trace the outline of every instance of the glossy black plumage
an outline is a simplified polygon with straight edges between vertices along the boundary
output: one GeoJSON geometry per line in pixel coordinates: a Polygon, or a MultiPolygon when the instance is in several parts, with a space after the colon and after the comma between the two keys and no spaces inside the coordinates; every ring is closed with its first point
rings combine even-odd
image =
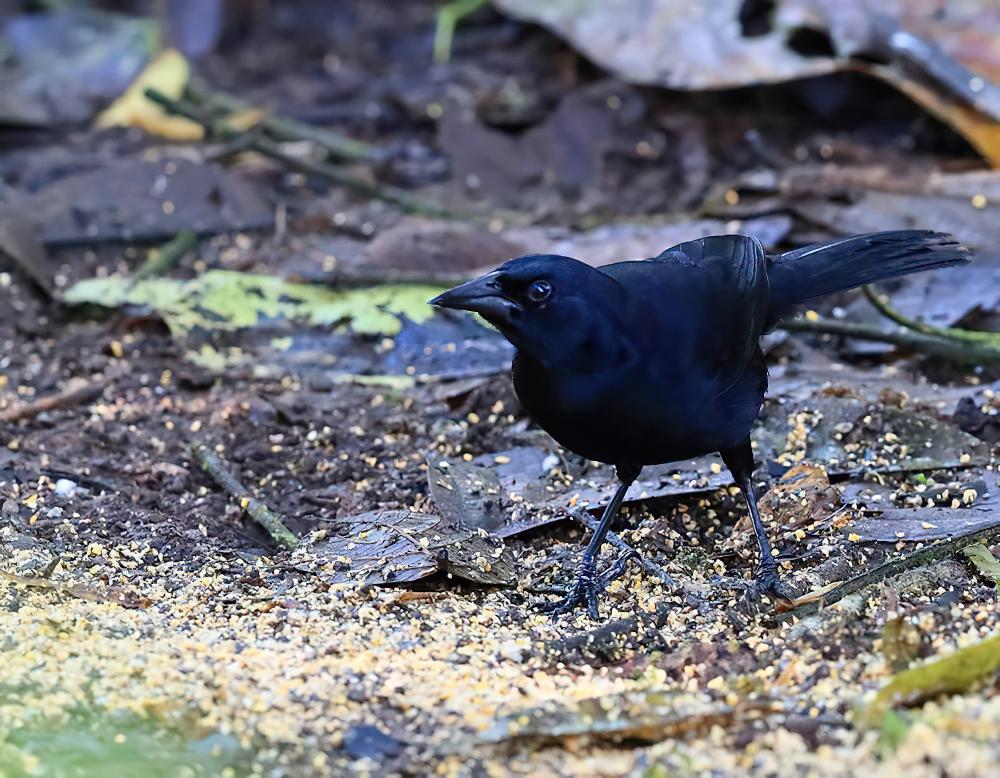
{"type": "Polygon", "coordinates": [[[748,435],[761,406],[767,384],[767,370],[759,345],[760,336],[801,304],[817,296],[908,273],[967,261],[967,253],[950,236],[924,231],[907,230],[865,235],[813,246],[769,258],[757,240],[739,235],[715,236],[680,244],[649,260],[616,263],[596,269],[569,257],[533,255],[510,260],[495,271],[443,294],[431,303],[479,312],[511,341],[517,350],[513,366],[514,387],[520,400],[538,424],[568,449],[586,457],[615,465],[623,483],[583,556],[576,585],[557,610],[563,612],[580,602],[595,616],[598,581],[593,562],[624,492],[643,466],[687,459],[718,450],[746,495],[762,554],[757,590],[784,594],[757,512],[751,479],[753,464],[748,435]]]}

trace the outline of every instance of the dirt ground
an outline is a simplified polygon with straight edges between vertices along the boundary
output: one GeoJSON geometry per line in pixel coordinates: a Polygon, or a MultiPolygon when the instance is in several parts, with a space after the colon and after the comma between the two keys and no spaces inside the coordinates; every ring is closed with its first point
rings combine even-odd
{"type": "MultiPolygon", "coordinates": [[[[240,34],[197,68],[206,81],[284,115],[333,127],[388,151],[377,178],[433,202],[495,216],[482,231],[417,217],[219,141],[170,143],[132,129],[0,134],[0,205],[26,197],[45,215],[47,293],[16,263],[0,265],[0,775],[858,775],[993,775],[1000,755],[1000,704],[994,671],[898,695],[887,713],[874,696],[900,672],[987,640],[998,632],[997,583],[957,547],[927,552],[954,535],[977,531],[996,550],[995,371],[880,343],[804,331],[768,336],[771,388],[755,440],[770,535],[787,579],[808,597],[791,609],[774,602],[748,609],[739,582],[750,578],[756,552],[743,509],[716,457],[652,472],[631,494],[617,533],[676,585],[633,563],[602,600],[601,623],[580,614],[553,621],[534,607],[570,579],[585,532],[565,508],[598,506],[613,485],[609,470],[558,449],[517,406],[498,339],[457,318],[405,319],[387,332],[279,322],[264,335],[210,331],[203,319],[180,336],[175,308],[69,305],[59,298],[78,281],[132,273],[189,219],[207,225],[166,277],[184,282],[221,269],[355,290],[351,272],[428,283],[488,266],[543,241],[624,259],[641,242],[729,229],[763,230],[772,249],[855,230],[864,196],[846,201],[831,181],[882,166],[898,176],[990,174],[962,138],[885,85],[848,74],[725,92],[684,93],[629,86],[606,75],[550,34],[486,10],[460,29],[450,65],[426,68],[433,6],[352,3],[309,35],[308,6],[240,34]],[[204,468],[195,445],[203,444],[302,539],[294,552],[280,548],[204,468]],[[191,209],[138,187],[142,164],[180,172],[191,209]],[[830,189],[805,202],[794,181],[821,169],[830,189]],[[834,86],[842,101],[834,117],[816,111],[815,95],[834,86]],[[191,358],[206,343],[226,361],[191,358]],[[573,148],[549,167],[565,137],[573,148]],[[424,526],[400,510],[436,518],[424,526]],[[855,592],[835,588],[860,576],[855,592]]],[[[988,258],[970,281],[917,279],[893,290],[896,302],[950,325],[990,328],[999,283],[988,258]]],[[[932,191],[897,185],[904,221],[941,211],[932,191]]],[[[878,323],[858,294],[823,302],[819,315],[878,323]]],[[[968,228],[986,245],[1000,222],[988,213],[968,228]]]]}

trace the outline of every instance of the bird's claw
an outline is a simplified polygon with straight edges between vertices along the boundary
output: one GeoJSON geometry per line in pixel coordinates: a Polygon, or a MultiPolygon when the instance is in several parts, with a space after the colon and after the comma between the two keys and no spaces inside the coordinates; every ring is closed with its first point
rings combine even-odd
{"type": "Polygon", "coordinates": [[[622,554],[610,568],[600,575],[596,575],[596,560],[585,553],[577,570],[577,577],[572,586],[565,592],[562,600],[552,603],[544,603],[537,606],[540,611],[555,617],[569,613],[579,606],[583,606],[592,620],[599,620],[598,597],[610,584],[624,573],[629,560],[637,555],[633,550],[622,554]]]}
{"type": "Polygon", "coordinates": [[[554,603],[545,603],[538,606],[539,611],[548,614],[554,618],[571,612],[579,605],[584,606],[591,619],[599,620],[599,612],[597,604],[599,591],[598,593],[596,581],[583,582],[579,577],[563,599],[554,603]]]}
{"type": "Polygon", "coordinates": [[[773,599],[792,601],[798,597],[798,593],[778,576],[777,565],[770,565],[762,565],[754,579],[746,589],[744,597],[748,610],[754,611],[759,610],[761,597],[765,595],[773,599]]]}
{"type": "Polygon", "coordinates": [[[777,565],[763,565],[752,581],[716,575],[711,580],[712,584],[730,590],[742,591],[742,610],[752,614],[760,610],[761,598],[765,595],[772,599],[791,601],[799,596],[797,592],[780,578],[778,574],[777,565]]]}

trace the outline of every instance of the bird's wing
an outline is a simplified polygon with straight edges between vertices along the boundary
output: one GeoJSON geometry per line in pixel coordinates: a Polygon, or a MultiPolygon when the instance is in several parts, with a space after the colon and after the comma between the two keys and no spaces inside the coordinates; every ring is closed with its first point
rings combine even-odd
{"type": "Polygon", "coordinates": [[[724,391],[742,376],[752,359],[765,323],[768,305],[768,284],[764,249],[756,238],[735,235],[702,238],[672,247],[653,259],[605,266],[601,270],[619,281],[638,304],[628,317],[631,329],[659,339],[663,351],[674,356],[680,369],[694,370],[693,378],[724,391]]]}

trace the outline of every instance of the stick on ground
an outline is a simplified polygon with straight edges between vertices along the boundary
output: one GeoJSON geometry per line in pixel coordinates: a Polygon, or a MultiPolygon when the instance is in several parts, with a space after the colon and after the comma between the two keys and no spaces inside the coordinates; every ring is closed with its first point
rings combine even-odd
{"type": "Polygon", "coordinates": [[[204,443],[196,442],[191,447],[191,453],[202,469],[229,495],[234,498],[252,519],[265,530],[278,545],[287,550],[293,550],[298,544],[298,538],[286,527],[281,518],[262,502],[252,497],[249,491],[237,478],[217,454],[204,443]]]}
{"type": "Polygon", "coordinates": [[[990,544],[1000,537],[1000,520],[996,524],[970,533],[957,536],[931,544],[905,557],[893,560],[853,577],[816,600],[808,602],[781,614],[780,619],[797,618],[811,614],[852,594],[903,572],[954,556],[964,549],[978,543],[990,544]]]}
{"type": "Polygon", "coordinates": [[[173,268],[185,255],[197,246],[198,238],[197,233],[190,229],[182,229],[170,240],[158,249],[152,250],[144,263],[139,267],[132,276],[131,283],[133,284],[147,277],[162,274],[173,268]]]}
{"type": "Polygon", "coordinates": [[[0,423],[11,423],[32,419],[43,413],[67,408],[86,403],[99,397],[107,384],[107,378],[103,377],[97,380],[92,380],[81,378],[70,380],[62,390],[54,394],[41,397],[31,402],[17,405],[7,409],[0,411],[0,423]]]}
{"type": "Polygon", "coordinates": [[[994,332],[978,331],[952,327],[936,327],[914,319],[907,317],[892,306],[887,296],[880,295],[872,285],[865,285],[861,288],[866,298],[878,312],[887,318],[905,328],[933,338],[944,338],[959,341],[979,344],[985,347],[996,349],[1000,346],[1000,334],[994,332]]]}
{"type": "Polygon", "coordinates": [[[182,116],[202,125],[210,137],[236,143],[235,149],[242,151],[253,151],[273,159],[287,167],[303,173],[322,177],[334,184],[345,187],[365,196],[392,204],[404,211],[439,218],[475,222],[483,219],[473,214],[462,212],[426,201],[398,187],[359,177],[331,164],[297,157],[287,154],[276,141],[252,132],[240,132],[227,125],[225,121],[206,115],[202,109],[189,101],[173,100],[154,89],[146,89],[145,94],[148,99],[159,105],[170,114],[182,116]]]}
{"type": "Polygon", "coordinates": [[[933,336],[910,330],[887,331],[867,324],[823,318],[815,320],[797,318],[782,322],[778,328],[793,332],[810,332],[837,335],[871,341],[887,343],[951,360],[960,364],[994,364],[1000,361],[1000,348],[988,343],[964,341],[949,337],[933,336]]]}
{"type": "MultiPolygon", "coordinates": [[[[260,124],[276,141],[310,140],[324,148],[332,157],[352,162],[378,162],[386,156],[385,150],[371,144],[348,137],[332,130],[281,116],[270,114],[261,117],[260,124]]],[[[254,110],[257,106],[236,96],[212,89],[202,82],[192,81],[187,88],[187,94],[197,103],[209,109],[229,113],[236,113],[254,110]]]]}
{"type": "MultiPolygon", "coordinates": [[[[662,568],[638,553],[635,549],[614,532],[610,531],[605,535],[605,542],[622,551],[630,553],[644,572],[659,580],[672,589],[677,586],[672,576],[662,568]]],[[[599,523],[583,510],[567,510],[570,516],[593,532],[597,529],[599,523]]]]}

